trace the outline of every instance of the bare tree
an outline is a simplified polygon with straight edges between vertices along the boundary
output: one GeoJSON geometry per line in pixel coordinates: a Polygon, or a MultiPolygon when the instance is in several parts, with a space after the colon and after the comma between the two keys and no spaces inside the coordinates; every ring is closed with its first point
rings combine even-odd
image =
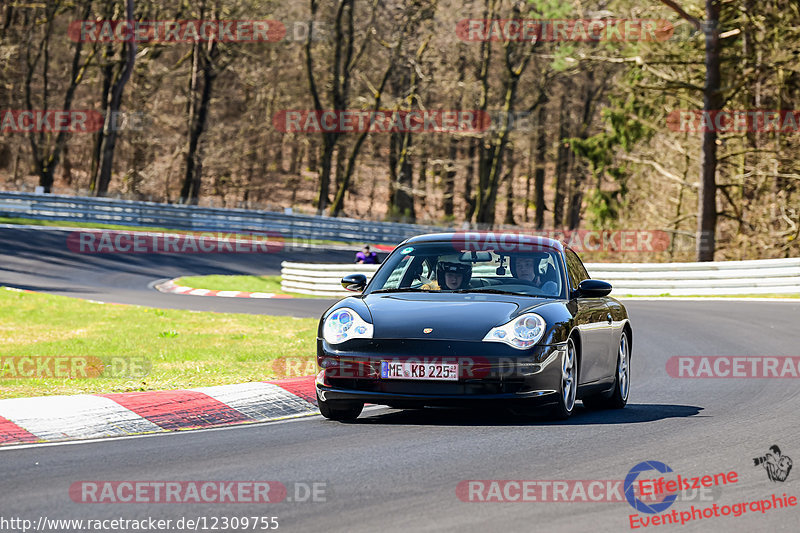
{"type": "MultiPolygon", "coordinates": [[[[41,39],[37,45],[33,43],[35,31],[30,31],[31,39],[26,50],[26,72],[24,84],[24,96],[26,105],[29,110],[35,109],[33,84],[37,68],[41,69],[41,94],[39,101],[43,110],[47,110],[50,104],[51,53],[50,48],[54,22],[56,18],[66,5],[62,2],[55,1],[47,3],[42,14],[41,39]]],[[[52,140],[52,132],[29,130],[28,137],[36,170],[39,177],[39,185],[43,187],[45,192],[51,192],[55,172],[59,159],[68,139],[68,131],[63,127],[52,140]]],[[[61,107],[62,111],[70,111],[77,88],[83,80],[87,67],[96,51],[96,47],[92,48],[85,59],[82,59],[83,41],[78,39],[73,53],[70,77],[65,89],[61,107]]],[[[75,12],[80,20],[88,20],[93,1],[88,0],[75,5],[75,12]]],[[[38,17],[32,21],[33,26],[39,26],[38,17]]]]}
{"type": "MultiPolygon", "coordinates": [[[[114,155],[117,139],[118,129],[115,123],[121,104],[124,89],[132,74],[136,58],[137,45],[135,38],[131,37],[122,45],[125,51],[124,58],[120,63],[119,69],[115,74],[113,69],[110,65],[104,69],[105,78],[104,83],[105,121],[98,145],[98,154],[102,157],[99,167],[99,173],[95,179],[94,175],[92,185],[95,196],[103,196],[107,194],[113,168],[114,155]]],[[[134,14],[134,0],[126,0],[126,21],[132,26],[135,21],[134,14]]]]}
{"type": "MultiPolygon", "coordinates": [[[[716,204],[717,132],[712,128],[706,128],[703,133],[700,187],[698,197],[698,216],[696,248],[696,261],[713,261],[716,245],[717,208],[716,204]]],[[[724,102],[721,90],[721,48],[719,35],[720,13],[720,0],[705,0],[706,21],[704,23],[687,13],[682,7],[672,0],[660,0],[672,9],[705,35],[705,63],[706,73],[703,91],[703,112],[712,115],[721,110],[724,102]]]]}
{"type": "MultiPolygon", "coordinates": [[[[371,15],[366,31],[366,37],[362,38],[360,47],[355,47],[359,32],[356,31],[354,10],[356,0],[338,0],[334,18],[334,44],[329,66],[331,71],[329,95],[333,110],[341,111],[347,108],[353,74],[358,62],[365,50],[373,29],[374,18],[378,2],[374,0],[371,9],[371,15]]],[[[322,133],[323,146],[320,164],[317,200],[317,213],[322,214],[328,206],[333,154],[342,133],[335,131],[327,131],[322,133]]],[[[308,39],[305,44],[305,63],[309,87],[315,110],[319,113],[324,109],[312,53],[312,39],[308,39]]],[[[310,0],[310,15],[309,25],[312,34],[319,7],[319,0],[310,0]]]]}

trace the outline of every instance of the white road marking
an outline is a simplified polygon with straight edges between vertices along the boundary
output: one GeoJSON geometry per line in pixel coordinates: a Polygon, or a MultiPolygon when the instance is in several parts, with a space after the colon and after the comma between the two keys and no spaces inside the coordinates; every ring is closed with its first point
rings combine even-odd
{"type": "Polygon", "coordinates": [[[91,395],[76,395],[74,396],[52,396],[28,398],[20,398],[0,400],[0,415],[22,428],[42,439],[87,438],[122,436],[137,433],[160,432],[164,429],[108,398],[91,395]]]}
{"type": "Polygon", "coordinates": [[[203,393],[233,408],[257,421],[265,421],[277,418],[318,411],[314,405],[284,389],[276,385],[258,382],[197,388],[191,390],[203,393]]]}
{"type": "MultiPolygon", "coordinates": [[[[31,448],[58,446],[76,445],[134,439],[163,437],[170,438],[182,438],[188,435],[193,435],[200,433],[222,431],[229,431],[246,430],[258,426],[283,424],[287,423],[321,419],[321,415],[316,412],[312,412],[305,414],[301,414],[274,420],[249,424],[241,424],[181,431],[175,431],[137,435],[129,435],[110,438],[97,438],[68,441],[48,442],[0,446],[0,452],[31,448]]],[[[379,410],[389,410],[386,406],[373,405],[375,406],[365,406],[363,413],[379,410]]]]}

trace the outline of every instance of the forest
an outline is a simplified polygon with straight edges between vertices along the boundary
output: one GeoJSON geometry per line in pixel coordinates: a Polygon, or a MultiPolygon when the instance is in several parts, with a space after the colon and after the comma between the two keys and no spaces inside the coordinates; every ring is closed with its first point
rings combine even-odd
{"type": "Polygon", "coordinates": [[[86,196],[106,196],[169,203],[270,210],[478,229],[659,231],[671,237],[663,258],[679,262],[800,256],[800,161],[800,3],[794,0],[511,1],[507,0],[207,0],[163,2],[152,0],[3,0],[0,6],[0,189],[86,196]]]}

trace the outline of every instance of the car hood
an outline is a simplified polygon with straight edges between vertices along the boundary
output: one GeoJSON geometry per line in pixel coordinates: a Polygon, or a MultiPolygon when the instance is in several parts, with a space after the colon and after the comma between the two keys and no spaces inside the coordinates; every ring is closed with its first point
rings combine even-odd
{"type": "Polygon", "coordinates": [[[384,293],[365,296],[363,300],[368,307],[374,324],[374,338],[389,338],[481,341],[492,327],[508,322],[521,311],[527,311],[552,300],[510,296],[472,293],[463,294],[455,293],[384,293]],[[430,329],[430,333],[424,333],[425,329],[430,329]]]}

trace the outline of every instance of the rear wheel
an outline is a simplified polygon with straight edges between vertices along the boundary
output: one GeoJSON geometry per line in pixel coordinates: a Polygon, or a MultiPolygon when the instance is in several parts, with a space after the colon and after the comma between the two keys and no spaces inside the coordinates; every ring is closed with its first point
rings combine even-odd
{"type": "Polygon", "coordinates": [[[561,377],[558,397],[558,401],[551,414],[552,419],[564,420],[570,417],[574,409],[578,379],[578,358],[577,349],[573,337],[567,340],[567,348],[562,358],[561,365],[561,377]]]}
{"type": "Polygon", "coordinates": [[[628,400],[630,385],[630,345],[627,331],[623,331],[619,344],[616,374],[614,388],[610,396],[597,395],[584,398],[583,401],[584,406],[591,409],[619,409],[625,407],[628,400]]]}
{"type": "Polygon", "coordinates": [[[317,398],[319,410],[323,417],[331,420],[342,421],[346,421],[355,420],[361,413],[364,406],[363,402],[344,400],[322,400],[317,391],[317,398]]]}

